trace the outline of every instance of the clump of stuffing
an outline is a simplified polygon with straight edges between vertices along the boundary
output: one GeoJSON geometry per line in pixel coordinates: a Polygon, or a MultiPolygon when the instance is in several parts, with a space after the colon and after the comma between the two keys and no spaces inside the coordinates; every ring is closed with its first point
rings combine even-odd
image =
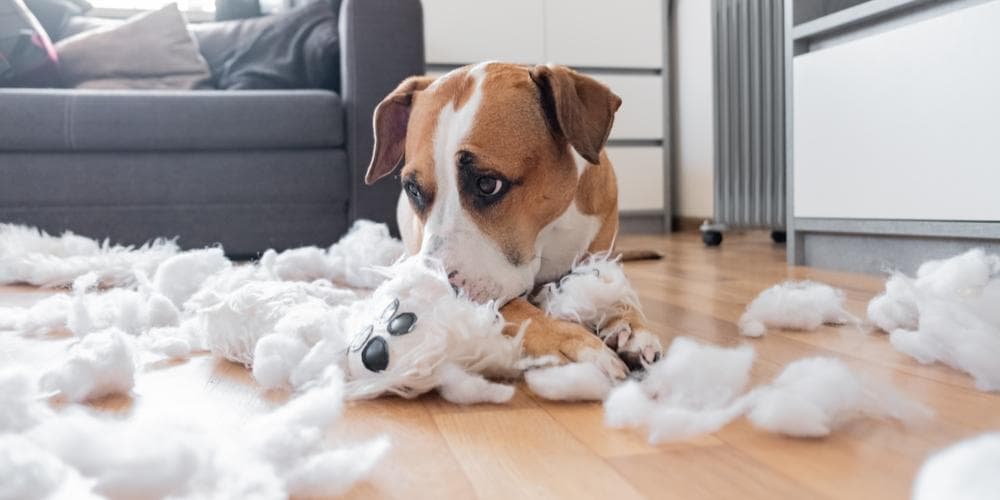
{"type": "Polygon", "coordinates": [[[391,236],[388,228],[385,224],[364,220],[357,220],[346,235],[326,250],[315,247],[306,247],[284,251],[275,257],[272,270],[279,279],[290,281],[310,281],[318,279],[326,279],[361,288],[376,288],[386,277],[374,268],[389,266],[402,257],[404,252],[402,242],[391,236]]]}
{"type": "Polygon", "coordinates": [[[930,456],[922,466],[913,485],[913,500],[937,500],[941,499],[960,500],[986,500],[995,498],[1000,490],[1000,477],[997,473],[997,468],[1000,463],[1000,433],[989,433],[964,440],[930,456]]]}
{"type": "Polygon", "coordinates": [[[758,337],[763,336],[768,327],[793,330],[813,331],[823,324],[845,324],[854,318],[844,309],[844,296],[843,292],[828,285],[811,281],[790,281],[773,286],[765,290],[753,300],[739,320],[740,333],[745,336],[758,337]]]}
{"type": "Polygon", "coordinates": [[[16,436],[0,433],[0,492],[0,498],[46,497],[61,498],[256,498],[275,499],[292,497],[341,495],[375,468],[390,446],[385,437],[337,448],[326,446],[325,433],[341,414],[343,395],[342,375],[335,367],[324,372],[322,382],[270,413],[252,417],[242,426],[236,427],[203,419],[179,409],[168,415],[138,415],[127,420],[107,419],[72,408],[43,419],[16,436]]]}
{"type": "Polygon", "coordinates": [[[881,387],[863,380],[850,371],[843,362],[833,358],[816,357],[799,360],[789,364],[771,384],[757,390],[748,418],[758,428],[795,437],[818,437],[825,436],[844,424],[860,417],[892,418],[905,422],[913,422],[930,416],[928,410],[921,405],[911,402],[890,387],[881,387]]]}
{"type": "Polygon", "coordinates": [[[72,304],[72,299],[68,294],[58,293],[45,298],[37,302],[29,308],[18,308],[12,307],[0,308],[0,330],[6,330],[15,331],[28,336],[41,336],[52,333],[57,333],[65,330],[72,304]]]}
{"type": "Polygon", "coordinates": [[[7,368],[0,372],[0,434],[21,432],[33,426],[50,414],[48,408],[38,402],[35,388],[37,381],[22,370],[15,368],[7,368]]]}
{"type": "Polygon", "coordinates": [[[80,402],[114,394],[127,394],[134,385],[135,362],[132,345],[124,333],[117,329],[112,328],[91,334],[72,346],[68,357],[59,367],[43,376],[40,383],[46,390],[57,391],[73,402],[80,402]]]}
{"type": "Polygon", "coordinates": [[[76,499],[87,500],[100,498],[91,491],[90,482],[85,480],[73,469],[64,464],[59,458],[24,436],[11,434],[0,434],[0,477],[4,477],[0,484],[0,499],[11,500],[33,498],[62,499],[76,499]]]}
{"type": "Polygon", "coordinates": [[[890,333],[890,341],[896,349],[915,358],[922,363],[941,362],[972,375],[978,389],[986,391],[1000,390],[1000,343],[1000,273],[1000,256],[987,254],[981,249],[974,249],[953,258],[927,262],[920,267],[915,279],[898,273],[888,279],[885,292],[871,301],[868,308],[869,319],[881,329],[890,333]]]}
{"type": "Polygon", "coordinates": [[[684,439],[702,434],[716,431],[742,413],[744,402],[734,403],[749,379],[749,372],[755,356],[754,350],[748,346],[730,349],[704,345],[684,337],[678,337],[672,343],[665,357],[650,368],[646,377],[641,383],[628,382],[612,390],[605,402],[606,423],[611,427],[634,426],[648,428],[650,442],[684,439]]]}
{"type": "Polygon", "coordinates": [[[160,263],[179,252],[178,246],[171,240],[158,239],[139,247],[112,245],[106,240],[102,243],[67,232],[57,237],[35,228],[10,224],[0,224],[0,284],[28,284],[46,287],[62,287],[70,285],[76,278],[88,273],[96,273],[102,286],[126,286],[135,283],[135,271],[140,270],[150,276],[160,263]]]}
{"type": "Polygon", "coordinates": [[[612,389],[612,382],[599,367],[591,363],[572,363],[564,365],[533,369],[525,372],[524,376],[526,384],[532,392],[548,400],[577,401],[599,401],[604,399],[612,389]]]}
{"type": "Polygon", "coordinates": [[[180,309],[188,299],[198,291],[209,276],[229,268],[233,264],[225,257],[222,248],[207,248],[205,249],[187,251],[169,258],[162,262],[157,268],[151,283],[153,289],[172,303],[174,307],[180,309]]]}
{"type": "Polygon", "coordinates": [[[908,423],[929,417],[929,410],[907,399],[890,387],[882,387],[857,377],[840,361],[828,358],[807,358],[788,365],[773,383],[743,393],[755,353],[747,346],[730,349],[702,345],[680,336],[673,343],[665,358],[654,365],[643,382],[629,381],[612,390],[605,401],[605,423],[612,427],[636,427],[648,429],[650,442],[678,440],[716,431],[745,414],[755,426],[767,431],[797,437],[819,437],[852,420],[863,417],[892,418],[908,423]]]}

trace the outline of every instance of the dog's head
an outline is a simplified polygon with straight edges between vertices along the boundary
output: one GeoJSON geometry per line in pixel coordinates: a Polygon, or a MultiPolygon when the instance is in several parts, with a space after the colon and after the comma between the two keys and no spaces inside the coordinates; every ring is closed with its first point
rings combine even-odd
{"type": "Polygon", "coordinates": [[[578,181],[587,164],[598,164],[621,100],[601,83],[561,66],[544,65],[531,67],[500,63],[485,63],[455,70],[439,78],[413,77],[404,81],[380,103],[374,114],[375,148],[365,182],[371,184],[401,167],[399,179],[420,224],[420,254],[442,260],[452,284],[462,288],[475,301],[496,300],[503,303],[530,290],[541,263],[536,242],[541,231],[569,207],[575,196],[578,181]]]}

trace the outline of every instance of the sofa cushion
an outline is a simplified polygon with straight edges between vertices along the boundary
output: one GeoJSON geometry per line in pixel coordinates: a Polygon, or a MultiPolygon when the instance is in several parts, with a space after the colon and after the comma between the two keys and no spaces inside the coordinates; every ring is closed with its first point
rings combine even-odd
{"type": "Polygon", "coordinates": [[[178,89],[187,90],[212,88],[210,71],[176,4],[171,3],[156,11],[140,14],[117,26],[86,32],[60,41],[55,45],[60,59],[60,74],[65,85],[78,88],[135,89],[178,89]]]}
{"type": "Polygon", "coordinates": [[[328,91],[318,90],[228,92],[224,91],[135,91],[13,90],[0,91],[0,109],[4,109],[4,119],[0,121],[0,150],[37,151],[112,151],[169,150],[178,151],[307,148],[332,148],[341,146],[344,141],[343,109],[339,95],[328,91]]]}

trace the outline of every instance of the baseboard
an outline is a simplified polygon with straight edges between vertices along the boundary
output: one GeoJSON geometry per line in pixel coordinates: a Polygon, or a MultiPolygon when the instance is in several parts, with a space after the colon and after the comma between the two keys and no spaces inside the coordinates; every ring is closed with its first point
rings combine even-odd
{"type": "Polygon", "coordinates": [[[625,234],[662,234],[666,233],[668,229],[665,216],[662,212],[656,211],[652,212],[627,212],[619,214],[619,232],[625,234]]]}
{"type": "Polygon", "coordinates": [[[672,230],[675,232],[698,232],[701,225],[707,219],[704,217],[676,216],[672,218],[672,230]]]}

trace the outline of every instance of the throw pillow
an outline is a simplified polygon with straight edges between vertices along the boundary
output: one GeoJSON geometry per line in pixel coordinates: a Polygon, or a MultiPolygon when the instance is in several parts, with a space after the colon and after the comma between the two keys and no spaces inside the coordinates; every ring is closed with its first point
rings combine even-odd
{"type": "Polygon", "coordinates": [[[185,20],[175,4],[169,4],[159,10],[138,15],[117,26],[85,32],[62,40],[56,44],[60,62],[60,72],[63,80],[69,87],[111,89],[180,89],[185,90],[210,88],[211,74],[206,62],[199,52],[195,41],[188,31],[185,20]]]}
{"type": "Polygon", "coordinates": [[[21,0],[0,0],[0,87],[12,86],[21,87],[45,87],[58,86],[57,59],[56,52],[47,34],[38,21],[21,0]]]}

